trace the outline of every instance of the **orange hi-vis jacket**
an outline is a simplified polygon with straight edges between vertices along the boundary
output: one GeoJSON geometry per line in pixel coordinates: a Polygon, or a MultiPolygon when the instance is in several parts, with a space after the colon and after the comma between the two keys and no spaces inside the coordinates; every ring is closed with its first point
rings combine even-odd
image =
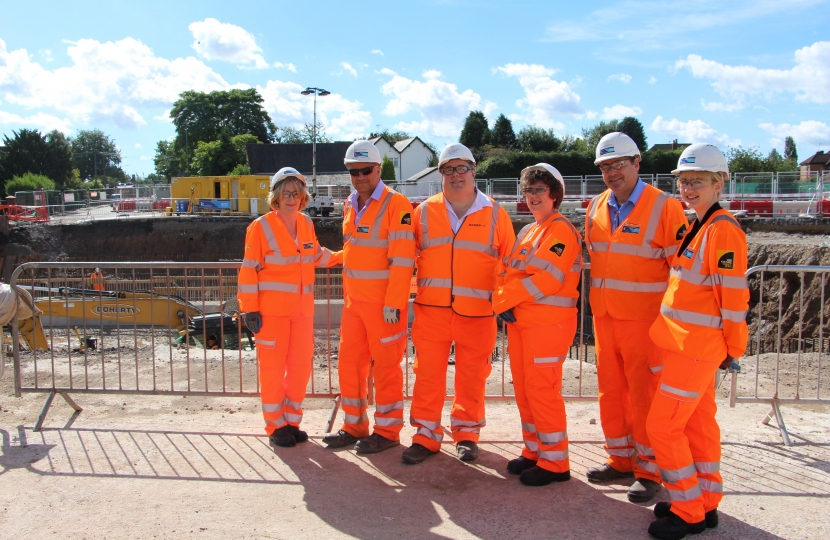
{"type": "Polygon", "coordinates": [[[639,200],[625,221],[615,231],[612,225],[607,204],[612,190],[607,190],[592,200],[587,210],[585,237],[591,258],[590,303],[594,316],[609,315],[617,319],[650,321],[657,317],[662,297],[667,285],[671,259],[687,228],[688,222],[679,201],[647,184],[639,200]]]}
{"type": "Polygon", "coordinates": [[[302,316],[313,316],[314,305],[313,294],[315,275],[314,266],[332,266],[340,263],[341,256],[319,246],[312,221],[307,215],[299,214],[297,222],[298,241],[296,243],[274,210],[253,221],[248,227],[246,233],[244,258],[238,277],[238,299],[241,312],[259,312],[264,316],[288,316],[294,313],[300,301],[302,316]]]}
{"type": "Polygon", "coordinates": [[[497,203],[491,199],[493,206],[484,208],[467,216],[455,234],[452,229],[443,193],[438,193],[420,204],[415,210],[415,223],[418,253],[417,262],[417,276],[418,290],[415,303],[435,307],[451,307],[456,314],[469,317],[493,317],[492,296],[496,288],[498,276],[502,271],[502,261],[511,251],[515,238],[511,221],[506,211],[497,203]]]}
{"type": "Polygon", "coordinates": [[[660,313],[650,330],[650,336],[658,346],[690,357],[711,360],[723,360],[728,355],[734,358],[742,356],[746,347],[748,332],[745,320],[748,308],[749,290],[745,274],[747,267],[747,246],[745,234],[730,213],[722,208],[713,213],[685,250],[674,257],[668,287],[660,307],[660,313]]]}
{"type": "Polygon", "coordinates": [[[379,201],[371,198],[358,226],[355,222],[357,211],[348,203],[344,211],[343,234],[343,277],[345,293],[353,300],[381,304],[406,312],[408,303],[410,282],[415,262],[415,239],[412,221],[412,206],[408,199],[387,186],[379,201]]]}
{"type": "Polygon", "coordinates": [[[557,323],[573,317],[577,311],[578,293],[577,289],[582,269],[582,238],[572,224],[556,210],[551,216],[541,223],[531,223],[521,230],[512,252],[505,262],[507,269],[503,279],[504,285],[497,290],[493,297],[494,312],[500,313],[512,308],[515,316],[521,323],[540,326],[557,323]]]}

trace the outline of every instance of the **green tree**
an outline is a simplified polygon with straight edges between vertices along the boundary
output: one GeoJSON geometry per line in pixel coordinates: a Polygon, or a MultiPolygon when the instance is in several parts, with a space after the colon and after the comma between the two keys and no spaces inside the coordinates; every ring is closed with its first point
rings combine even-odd
{"type": "Polygon", "coordinates": [[[82,179],[91,179],[101,175],[109,177],[120,177],[124,174],[118,166],[122,162],[120,152],[113,140],[106,135],[99,129],[93,130],[82,130],[69,140],[72,151],[72,167],[79,169],[82,179]]]}
{"type": "Polygon", "coordinates": [[[154,158],[155,174],[168,181],[175,176],[183,176],[188,171],[184,150],[177,150],[172,142],[165,140],[157,142],[154,158]]]}
{"type": "Polygon", "coordinates": [[[394,144],[400,141],[412,138],[414,137],[408,133],[404,131],[399,131],[391,132],[387,129],[385,129],[378,133],[371,133],[367,139],[371,139],[377,137],[382,137],[386,139],[390,144],[394,144]]]}
{"type": "Polygon", "coordinates": [[[490,132],[487,120],[482,111],[471,111],[465,121],[465,123],[460,135],[459,142],[469,148],[480,148],[489,143],[490,136],[490,132]]]}
{"type": "Polygon", "coordinates": [[[57,131],[50,132],[44,137],[36,130],[23,129],[13,133],[13,137],[4,136],[4,144],[6,151],[0,154],[0,181],[4,182],[15,176],[21,176],[29,172],[46,176],[54,180],[57,187],[61,188],[72,180],[71,152],[64,134],[57,131]]]}
{"type": "Polygon", "coordinates": [[[726,157],[729,165],[730,172],[763,172],[766,168],[765,159],[757,147],[750,147],[745,149],[741,146],[729,148],[726,153],[726,157]]]}
{"type": "Polygon", "coordinates": [[[648,150],[647,139],[643,125],[638,119],[629,116],[624,118],[618,123],[617,130],[626,134],[633,139],[642,154],[648,150]]]}
{"type": "Polygon", "coordinates": [[[798,159],[796,144],[792,136],[787,136],[785,139],[785,146],[784,155],[785,159],[790,160],[797,163],[798,159]]]}
{"type": "Polygon", "coordinates": [[[512,123],[504,114],[500,114],[496,120],[493,128],[490,133],[490,142],[493,146],[510,149],[515,148],[517,142],[516,135],[513,128],[512,123]]]}
{"type": "Polygon", "coordinates": [[[244,164],[239,164],[232,170],[228,173],[228,176],[232,176],[249,175],[251,174],[250,166],[246,163],[244,164]]]}
{"type": "Polygon", "coordinates": [[[5,192],[10,195],[20,191],[32,191],[41,189],[52,190],[56,188],[55,182],[43,175],[28,172],[21,175],[15,175],[5,183],[5,192]]]}
{"type": "Polygon", "coordinates": [[[594,151],[601,138],[609,133],[619,131],[619,121],[615,119],[608,121],[600,121],[600,123],[591,128],[583,128],[582,133],[586,146],[590,151],[594,151]]]}
{"type": "Polygon", "coordinates": [[[72,162],[72,151],[69,139],[61,132],[57,130],[52,130],[45,135],[47,150],[46,163],[41,173],[54,180],[58,188],[72,184],[74,180],[72,162]]]}
{"type": "Polygon", "coordinates": [[[593,154],[595,150],[594,148],[589,148],[584,138],[571,135],[565,135],[560,140],[560,146],[559,150],[562,152],[576,152],[593,154]]]}
{"type": "Polygon", "coordinates": [[[555,136],[553,128],[546,130],[533,125],[521,129],[517,137],[517,142],[518,148],[525,152],[554,151],[558,150],[560,146],[560,140],[555,136]]]}
{"type": "Polygon", "coordinates": [[[219,133],[219,140],[208,142],[200,141],[194,151],[193,162],[194,169],[200,175],[205,176],[226,175],[235,170],[237,166],[248,163],[245,151],[245,144],[260,142],[254,135],[244,134],[231,137],[227,129],[219,133]]]}
{"type": "Polygon", "coordinates": [[[395,181],[396,178],[394,165],[392,160],[386,156],[384,156],[382,162],[380,176],[382,180],[387,181],[395,181]]]}

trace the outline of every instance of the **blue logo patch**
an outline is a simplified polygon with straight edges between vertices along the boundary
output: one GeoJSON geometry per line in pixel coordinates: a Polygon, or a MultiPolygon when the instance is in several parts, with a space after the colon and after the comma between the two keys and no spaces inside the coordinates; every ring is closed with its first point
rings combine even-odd
{"type": "Polygon", "coordinates": [[[691,259],[694,257],[694,253],[692,250],[688,249],[687,249],[683,252],[682,256],[687,257],[685,258],[691,259]]]}
{"type": "Polygon", "coordinates": [[[607,147],[600,149],[600,156],[607,154],[612,153],[615,151],[615,147],[611,146],[612,147],[607,147]]]}
{"type": "Polygon", "coordinates": [[[696,157],[684,157],[686,158],[681,158],[680,162],[681,164],[688,163],[695,163],[696,161],[696,157]]]}
{"type": "Polygon", "coordinates": [[[640,230],[640,227],[638,226],[623,225],[622,232],[625,233],[635,234],[639,234],[640,230]]]}
{"type": "Polygon", "coordinates": [[[368,151],[355,151],[354,154],[354,158],[366,157],[366,158],[370,157],[368,155],[368,151]]]}
{"type": "Polygon", "coordinates": [[[369,231],[369,227],[367,226],[360,226],[357,228],[357,232],[360,233],[368,233],[369,231]]]}
{"type": "Polygon", "coordinates": [[[304,242],[303,245],[303,249],[313,249],[314,245],[313,242],[304,242]]]}
{"type": "Polygon", "coordinates": [[[525,255],[528,251],[528,249],[527,248],[523,248],[520,252],[519,254],[521,255],[525,255]]]}

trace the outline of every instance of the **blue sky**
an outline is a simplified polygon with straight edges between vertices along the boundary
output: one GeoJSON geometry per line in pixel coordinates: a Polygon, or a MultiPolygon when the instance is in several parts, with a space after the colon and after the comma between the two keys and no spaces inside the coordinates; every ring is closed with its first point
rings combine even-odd
{"type": "Polygon", "coordinates": [[[782,150],[784,136],[794,136],[801,160],[819,149],[830,150],[830,0],[546,2],[439,1],[413,2],[157,2],[80,2],[0,1],[0,133],[8,135],[19,128],[59,129],[71,136],[76,130],[98,128],[113,137],[121,150],[127,173],[150,174],[155,144],[174,134],[167,113],[180,91],[257,87],[276,125],[298,127],[312,120],[312,99],[298,93],[307,86],[320,86],[333,93],[318,100],[318,115],[332,138],[350,139],[377,129],[405,130],[439,146],[456,140],[469,110],[483,110],[491,123],[501,112],[513,120],[516,131],[528,123],[574,135],[604,119],[635,115],[645,126],[649,142],[712,142],[722,147],[739,145],[782,150]]]}

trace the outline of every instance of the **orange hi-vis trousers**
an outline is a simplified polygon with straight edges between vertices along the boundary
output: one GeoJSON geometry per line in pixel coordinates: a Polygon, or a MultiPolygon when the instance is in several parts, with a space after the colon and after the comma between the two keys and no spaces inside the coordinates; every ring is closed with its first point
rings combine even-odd
{"type": "Polygon", "coordinates": [[[415,317],[412,327],[412,339],[417,353],[413,369],[416,376],[410,413],[410,422],[417,430],[412,442],[420,444],[434,452],[439,450],[443,435],[441,424],[442,411],[446,397],[446,377],[451,344],[455,342],[455,394],[451,411],[451,432],[455,443],[467,440],[478,442],[481,427],[485,425],[485,405],[484,401],[486,380],[491,371],[491,357],[496,341],[496,317],[467,317],[456,314],[451,308],[414,305],[415,317]]]}
{"type": "Polygon", "coordinates": [[[577,320],[575,316],[559,323],[543,326],[523,326],[521,322],[507,325],[510,363],[517,403],[520,414],[524,444],[521,456],[537,461],[537,466],[552,472],[569,472],[567,423],[564,399],[561,394],[563,365],[576,330],[577,320]]]}
{"type": "Polygon", "coordinates": [[[594,323],[597,365],[600,418],[606,442],[604,447],[609,456],[607,464],[621,472],[634,472],[635,477],[647,479],[660,483],[661,479],[646,428],[646,422],[663,366],[664,350],[653,344],[648,333],[653,321],[620,320],[606,315],[602,317],[594,316],[594,323]]]}
{"type": "Polygon", "coordinates": [[[292,315],[286,317],[278,316],[263,316],[263,325],[256,337],[256,346],[258,358],[262,406],[266,432],[269,436],[276,430],[288,424],[298,427],[302,419],[302,405],[311,373],[314,347],[313,334],[313,318],[302,315],[299,302],[298,307],[292,315]]]}
{"type": "Polygon", "coordinates": [[[671,351],[665,351],[665,368],[647,420],[648,431],[671,505],[672,512],[688,523],[697,523],[705,520],[705,513],[716,508],[724,495],[720,471],[721,448],[719,427],[715,418],[716,412],[714,377],[722,360],[706,360],[693,358],[671,351]]]}
{"type": "Polygon", "coordinates": [[[388,324],[383,319],[383,304],[355,301],[347,296],[341,319],[338,372],[344,421],[341,429],[359,438],[370,435],[367,411],[368,403],[368,392],[367,381],[372,365],[375,394],[374,432],[390,440],[399,440],[403,422],[403,376],[401,361],[407,339],[407,314],[402,311],[398,324],[388,324]]]}

